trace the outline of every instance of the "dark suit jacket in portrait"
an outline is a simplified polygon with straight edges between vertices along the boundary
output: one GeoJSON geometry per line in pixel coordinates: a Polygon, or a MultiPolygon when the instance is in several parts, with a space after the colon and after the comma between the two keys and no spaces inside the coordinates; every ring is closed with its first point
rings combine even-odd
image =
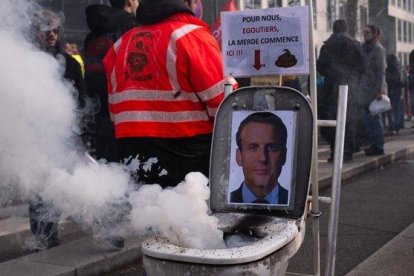
{"type": "MultiPolygon", "coordinates": [[[[243,184],[241,184],[238,189],[234,190],[230,195],[230,203],[246,203],[248,202],[243,202],[242,194],[242,190],[243,184]]],[[[288,201],[288,194],[289,194],[288,190],[279,185],[278,196],[278,201],[276,204],[286,205],[288,201]]]]}

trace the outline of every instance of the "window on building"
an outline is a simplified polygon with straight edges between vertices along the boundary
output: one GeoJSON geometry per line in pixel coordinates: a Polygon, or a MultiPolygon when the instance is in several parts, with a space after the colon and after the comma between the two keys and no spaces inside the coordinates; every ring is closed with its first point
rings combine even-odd
{"type": "Polygon", "coordinates": [[[390,4],[394,6],[395,4],[395,0],[391,0],[390,3],[390,4]]]}
{"type": "Polygon", "coordinates": [[[261,8],[261,0],[244,0],[244,5],[245,9],[257,9],[261,8]]]}
{"type": "Polygon", "coordinates": [[[411,23],[411,27],[412,25],[411,30],[411,40],[414,44],[414,23],[411,23]]]}
{"type": "Polygon", "coordinates": [[[278,7],[278,3],[277,2],[279,1],[275,0],[268,0],[268,4],[269,8],[278,7]]]}
{"type": "Polygon", "coordinates": [[[407,3],[407,11],[411,13],[412,11],[412,0],[408,0],[407,3]]]}
{"type": "Polygon", "coordinates": [[[313,24],[314,29],[317,29],[317,2],[316,0],[312,0],[313,12],[313,24]]]}
{"type": "Polygon", "coordinates": [[[412,24],[411,22],[407,22],[407,28],[408,26],[407,32],[407,34],[408,38],[407,36],[408,43],[412,43],[412,24]]]}
{"type": "Polygon", "coordinates": [[[397,28],[397,39],[398,41],[402,41],[402,26],[401,28],[402,23],[400,19],[398,19],[396,20],[397,28]]]}
{"type": "Polygon", "coordinates": [[[368,11],[367,7],[363,6],[360,6],[360,25],[362,28],[368,24],[368,11]]]}
{"type": "Polygon", "coordinates": [[[402,2],[401,4],[402,1],[401,0],[397,0],[397,7],[400,8],[402,7],[402,2]]]}
{"type": "Polygon", "coordinates": [[[402,3],[403,1],[402,5],[404,10],[407,10],[407,0],[403,0],[402,3]]]}
{"type": "Polygon", "coordinates": [[[397,52],[398,59],[399,59],[401,63],[402,65],[404,61],[403,60],[404,57],[402,52],[397,52]]]}
{"type": "Polygon", "coordinates": [[[300,0],[288,0],[288,5],[291,6],[296,6],[300,5],[300,0]]]}
{"type": "Polygon", "coordinates": [[[409,54],[407,51],[404,55],[405,57],[404,58],[404,62],[401,63],[404,67],[409,65],[409,54]]]}
{"type": "Polygon", "coordinates": [[[408,42],[408,38],[407,31],[408,27],[407,29],[407,21],[403,20],[403,42],[406,42],[404,43],[408,42]]]}
{"type": "Polygon", "coordinates": [[[339,18],[346,18],[346,5],[344,3],[340,3],[339,6],[339,18]]]}
{"type": "Polygon", "coordinates": [[[335,17],[336,11],[336,7],[335,3],[332,2],[334,1],[328,1],[327,8],[327,24],[329,32],[331,29],[332,31],[333,24],[336,18],[335,17]]]}

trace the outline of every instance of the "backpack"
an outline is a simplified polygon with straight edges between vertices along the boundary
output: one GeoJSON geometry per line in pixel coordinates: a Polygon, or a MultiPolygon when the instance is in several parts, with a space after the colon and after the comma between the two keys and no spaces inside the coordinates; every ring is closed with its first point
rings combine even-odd
{"type": "Polygon", "coordinates": [[[105,75],[104,67],[102,61],[106,54],[108,52],[115,42],[115,36],[110,34],[106,35],[103,35],[93,38],[87,43],[85,45],[85,53],[84,57],[85,69],[85,75],[97,73],[105,75]]]}

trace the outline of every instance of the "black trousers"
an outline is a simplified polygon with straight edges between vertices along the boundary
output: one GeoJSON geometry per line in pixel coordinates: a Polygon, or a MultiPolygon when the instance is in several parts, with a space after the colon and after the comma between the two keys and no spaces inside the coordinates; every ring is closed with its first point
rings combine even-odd
{"type": "Polygon", "coordinates": [[[171,186],[175,186],[184,180],[185,175],[190,172],[198,171],[208,177],[211,140],[211,135],[201,135],[196,137],[167,139],[161,138],[125,138],[117,140],[118,152],[120,158],[120,162],[128,166],[134,164],[134,171],[131,172],[136,181],[140,183],[151,184],[159,184],[163,187],[171,186]]]}
{"type": "MultiPolygon", "coordinates": [[[[361,115],[361,109],[359,105],[354,103],[348,103],[346,118],[345,132],[344,155],[347,156],[351,156],[358,146],[356,135],[356,128],[360,119],[361,115]]],[[[330,145],[332,153],[335,145],[335,133],[336,129],[331,127],[324,130],[325,136],[330,145]]],[[[337,106],[333,104],[327,108],[326,112],[326,116],[328,120],[336,120],[337,116],[337,106]]]]}
{"type": "Polygon", "coordinates": [[[40,198],[38,198],[30,202],[29,207],[29,212],[30,226],[32,234],[36,236],[43,236],[47,239],[53,239],[57,238],[58,234],[58,225],[60,216],[60,212],[58,211],[49,204],[45,202],[40,198]]]}

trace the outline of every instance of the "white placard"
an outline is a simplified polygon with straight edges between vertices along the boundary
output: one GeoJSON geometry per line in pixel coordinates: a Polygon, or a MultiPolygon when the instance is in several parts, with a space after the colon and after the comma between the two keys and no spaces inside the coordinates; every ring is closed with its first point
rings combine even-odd
{"type": "Polygon", "coordinates": [[[236,77],[262,75],[270,75],[309,74],[309,21],[308,6],[299,6],[294,7],[259,9],[227,12],[221,12],[222,34],[222,50],[224,65],[224,69],[226,76],[232,76],[236,77]]]}

